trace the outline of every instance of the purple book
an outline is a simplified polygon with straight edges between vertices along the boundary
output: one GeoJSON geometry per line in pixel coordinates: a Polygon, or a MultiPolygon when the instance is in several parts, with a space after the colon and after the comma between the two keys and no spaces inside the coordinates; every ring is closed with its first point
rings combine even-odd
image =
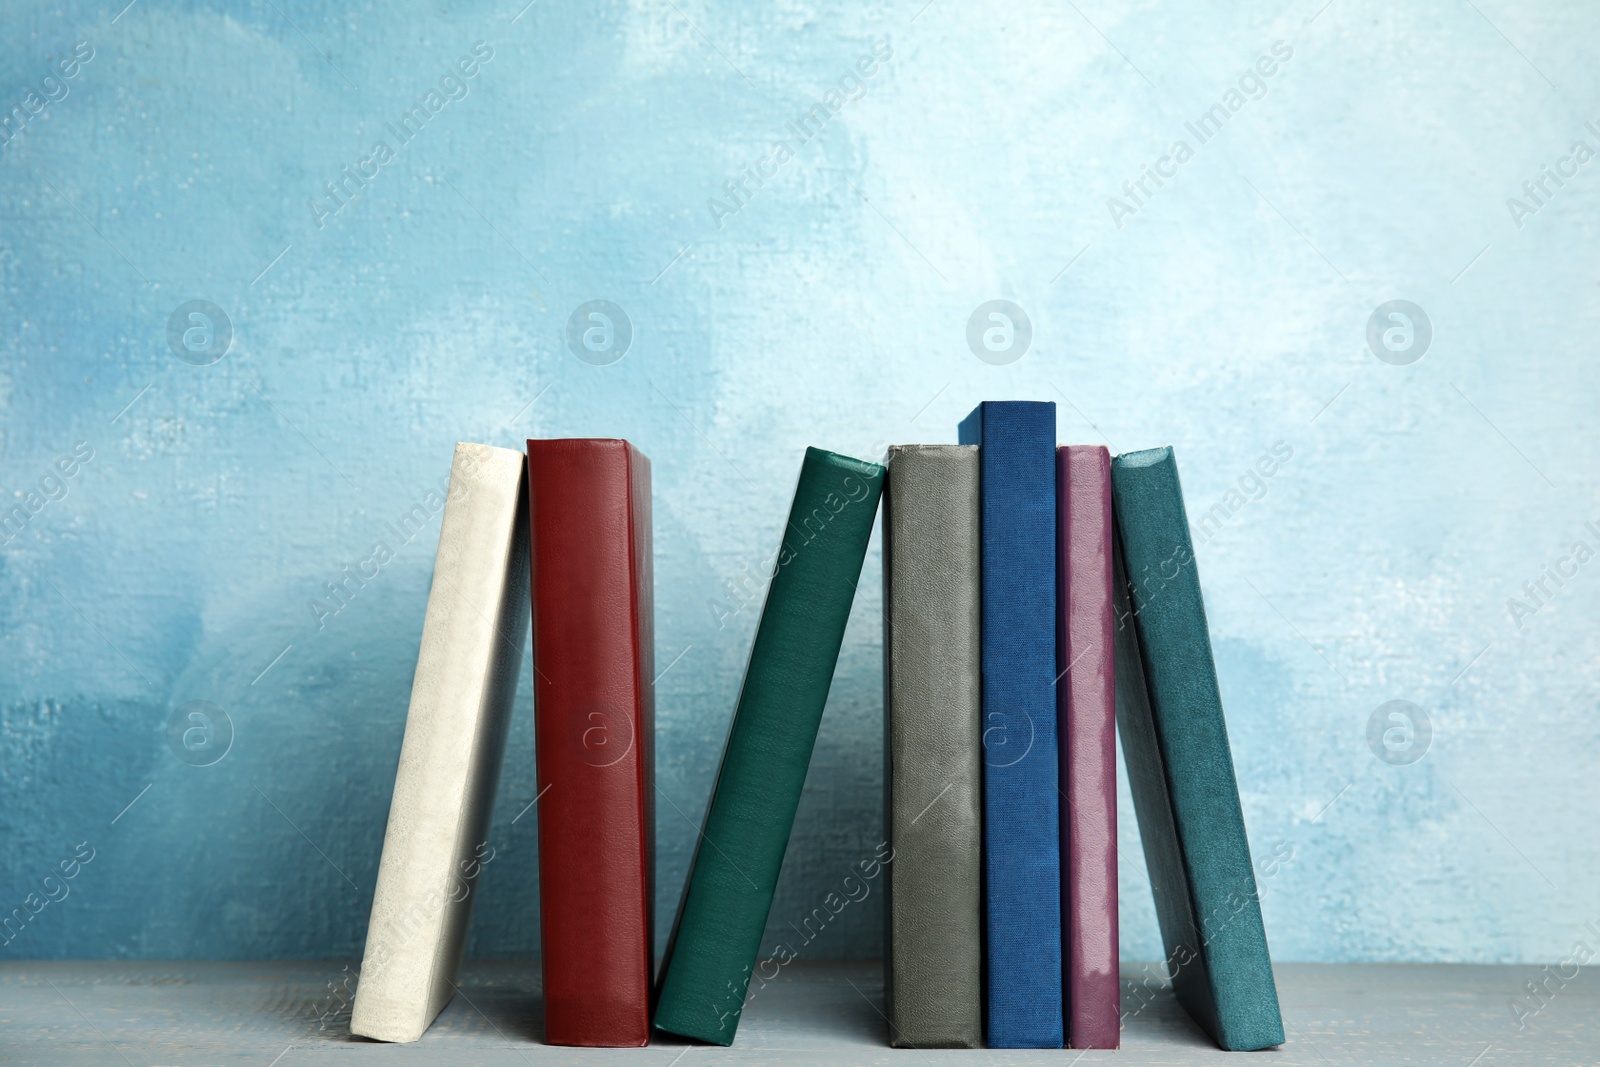
{"type": "Polygon", "coordinates": [[[1115,697],[1112,532],[1109,452],[1100,446],[1063,446],[1057,449],[1058,550],[1057,701],[1062,804],[1060,827],[1062,903],[1064,1014],[1068,1047],[1114,1049],[1120,1045],[1116,836],[1115,697]]]}

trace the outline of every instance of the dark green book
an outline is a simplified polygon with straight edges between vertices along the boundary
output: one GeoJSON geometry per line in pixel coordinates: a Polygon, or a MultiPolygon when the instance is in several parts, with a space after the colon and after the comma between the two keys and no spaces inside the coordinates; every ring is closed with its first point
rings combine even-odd
{"type": "Polygon", "coordinates": [[[1116,716],[1174,992],[1186,1010],[1224,1050],[1256,1050],[1282,1044],[1284,1035],[1181,488],[1171,447],[1120,455],[1112,462],[1112,493],[1116,530],[1116,716]]]}
{"type": "MultiPolygon", "coordinates": [[[[655,1024],[662,1031],[725,1046],[732,1043],[752,979],[761,984],[757,956],[856,589],[883,484],[883,467],[808,447],[703,829],[663,964],[655,1024]]],[[[773,965],[789,962],[778,952],[773,965]]]]}

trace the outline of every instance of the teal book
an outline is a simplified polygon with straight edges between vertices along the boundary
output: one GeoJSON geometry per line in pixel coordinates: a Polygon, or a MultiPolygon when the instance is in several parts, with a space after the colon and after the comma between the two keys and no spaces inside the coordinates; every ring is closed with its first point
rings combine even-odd
{"type": "MultiPolygon", "coordinates": [[[[884,479],[883,467],[812,448],[806,453],[715,785],[663,965],[654,1025],[669,1033],[726,1046],[733,1041],[744,1004],[777,969],[805,949],[801,933],[758,963],[757,957],[874,522],[884,479]]],[[[875,877],[890,858],[880,852],[862,877],[875,877]]]]}
{"type": "Polygon", "coordinates": [[[1175,995],[1193,1019],[1226,1051],[1258,1050],[1282,1044],[1284,1033],[1216,675],[1198,574],[1174,455],[1170,446],[1121,455],[1112,462],[1111,483],[1116,531],[1116,717],[1175,995]]]}

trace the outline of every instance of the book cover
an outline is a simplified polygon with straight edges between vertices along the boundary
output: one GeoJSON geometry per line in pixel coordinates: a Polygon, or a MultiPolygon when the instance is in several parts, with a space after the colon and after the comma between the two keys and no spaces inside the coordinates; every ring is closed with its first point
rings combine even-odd
{"type": "Polygon", "coordinates": [[[1117,719],[1158,916],[1176,996],[1188,1012],[1224,1050],[1255,1050],[1279,1045],[1285,1039],[1216,675],[1200,585],[1175,459],[1170,446],[1117,456],[1112,465],[1112,489],[1117,540],[1117,719]]]}
{"type": "Polygon", "coordinates": [[[982,817],[978,448],[958,445],[907,445],[890,448],[883,509],[886,822],[894,862],[886,867],[885,993],[891,1045],[909,1048],[978,1048],[983,1046],[981,983],[982,947],[982,817]]]}
{"type": "Polygon", "coordinates": [[[626,441],[598,439],[528,440],[528,461],[541,945],[546,1043],[573,1046],[643,1046],[649,1042],[653,963],[654,815],[653,608],[650,465],[643,453],[626,441]]]}
{"type": "Polygon", "coordinates": [[[1068,1047],[1114,1049],[1120,1045],[1120,988],[1117,902],[1115,696],[1112,521],[1109,452],[1100,446],[1063,446],[1057,449],[1058,509],[1057,711],[1063,801],[1060,834],[1062,865],[1063,949],[1066,1035],[1068,1047]]]}
{"type": "Polygon", "coordinates": [[[524,456],[512,450],[462,442],[455,449],[419,652],[351,1022],[352,1034],[392,1042],[417,1041],[453,995],[479,873],[494,856],[487,835],[529,618],[525,594],[528,564],[524,456]]]}
{"type": "Polygon", "coordinates": [[[655,1023],[660,1030],[724,1046],[732,1043],[743,1007],[876,514],[884,474],[883,467],[810,447],[805,456],[713,792],[663,965],[655,1023]]]}
{"type": "Polygon", "coordinates": [[[960,443],[979,445],[981,553],[981,655],[983,734],[987,1044],[997,1048],[1061,1048],[1064,1040],[1063,1019],[1059,777],[1056,699],[1056,514],[1055,411],[1053,402],[989,402],[981,403],[960,426],[960,443]]]}

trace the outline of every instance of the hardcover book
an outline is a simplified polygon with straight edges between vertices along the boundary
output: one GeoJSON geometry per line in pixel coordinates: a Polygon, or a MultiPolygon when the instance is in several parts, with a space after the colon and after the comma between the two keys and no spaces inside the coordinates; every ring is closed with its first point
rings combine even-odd
{"type": "Polygon", "coordinates": [[[528,440],[529,503],[543,995],[546,1043],[575,1046],[643,1046],[649,1042],[653,972],[654,738],[653,689],[654,668],[650,464],[642,452],[622,439],[528,440]]]}
{"type": "Polygon", "coordinates": [[[982,939],[982,817],[978,448],[958,445],[908,445],[890,448],[883,509],[886,815],[893,862],[886,868],[885,987],[891,1045],[909,1048],[978,1048],[983,1046],[981,983],[982,939]]]}
{"type": "Polygon", "coordinates": [[[724,1046],[732,1043],[739,1022],[875,518],[884,472],[880,466],[810,447],[806,453],[713,792],[665,958],[655,1021],[660,1030],[724,1046]]]}
{"type": "Polygon", "coordinates": [[[981,553],[981,658],[984,768],[984,848],[986,903],[987,1044],[997,1048],[1062,1048],[1063,1017],[1059,777],[1056,696],[1056,519],[1055,412],[1053,402],[990,402],[982,403],[960,426],[960,443],[979,445],[981,553]]]}
{"type": "Polygon", "coordinates": [[[487,835],[529,618],[525,594],[528,564],[524,456],[513,450],[466,443],[456,445],[416,669],[350,1026],[355,1035],[393,1042],[417,1041],[453,995],[478,877],[494,854],[487,835]]]}
{"type": "Polygon", "coordinates": [[[1115,736],[1115,678],[1110,457],[1105,447],[1064,446],[1057,449],[1058,503],[1058,552],[1057,699],[1063,803],[1060,836],[1063,880],[1062,908],[1066,1035],[1068,1047],[1114,1049],[1120,1045],[1120,980],[1118,945],[1115,736]]]}
{"type": "Polygon", "coordinates": [[[1226,728],[1188,522],[1172,448],[1165,447],[1121,455],[1112,462],[1112,490],[1117,533],[1117,719],[1158,918],[1177,999],[1224,1050],[1255,1050],[1280,1045],[1285,1038],[1226,728]]]}

